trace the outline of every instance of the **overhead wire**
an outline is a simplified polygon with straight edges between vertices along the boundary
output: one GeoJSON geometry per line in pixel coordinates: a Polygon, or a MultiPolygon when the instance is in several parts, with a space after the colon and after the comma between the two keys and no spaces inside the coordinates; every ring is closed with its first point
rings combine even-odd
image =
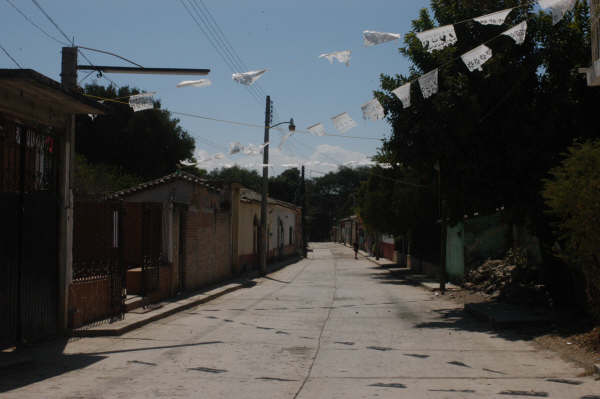
{"type": "Polygon", "coordinates": [[[21,69],[23,69],[23,68],[11,55],[0,43],[0,48],[12,61],[14,63],[21,69]]]}
{"type": "MultiPolygon", "coordinates": [[[[36,0],[31,0],[34,4],[42,13],[54,26],[70,45],[74,46],[74,40],[69,39],[65,33],[60,27],[52,18],[41,6],[36,0]]],[[[78,48],[77,50],[80,55],[88,62],[91,67],[97,68],[86,55],[78,48]]],[[[116,87],[118,87],[117,83],[111,79],[107,77],[99,70],[98,71],[100,76],[108,81],[116,87]]]]}
{"type": "Polygon", "coordinates": [[[69,45],[69,43],[60,40],[54,36],[50,34],[44,29],[27,16],[24,12],[20,9],[10,0],[6,0],[7,3],[12,7],[28,22],[33,26],[43,33],[44,35],[58,43],[62,45],[69,45]]]}

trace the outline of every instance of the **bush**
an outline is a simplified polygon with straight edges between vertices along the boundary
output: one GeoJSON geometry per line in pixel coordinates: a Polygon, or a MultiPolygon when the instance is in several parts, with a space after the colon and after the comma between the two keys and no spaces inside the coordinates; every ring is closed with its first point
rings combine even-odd
{"type": "Polygon", "coordinates": [[[596,320],[600,321],[600,139],[581,143],[576,141],[568,150],[562,163],[550,171],[551,178],[545,180],[542,194],[551,214],[557,218],[556,228],[559,235],[559,240],[555,246],[556,254],[568,264],[581,270],[586,280],[586,292],[590,313],[596,320]]]}

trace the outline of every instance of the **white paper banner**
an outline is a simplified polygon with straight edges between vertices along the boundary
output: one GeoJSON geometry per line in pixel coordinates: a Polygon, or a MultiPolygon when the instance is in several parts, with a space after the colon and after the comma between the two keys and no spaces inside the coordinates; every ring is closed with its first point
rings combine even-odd
{"type": "Polygon", "coordinates": [[[259,153],[259,147],[253,144],[249,144],[249,145],[243,147],[242,150],[243,154],[248,155],[258,155],[259,153]]]}
{"type": "Polygon", "coordinates": [[[475,21],[483,25],[503,25],[507,17],[513,9],[512,8],[504,10],[500,11],[474,18],[474,22],[475,21]]]}
{"type": "Polygon", "coordinates": [[[330,63],[331,64],[333,63],[334,59],[336,59],[341,63],[343,63],[347,65],[345,66],[349,66],[349,62],[351,57],[351,51],[349,50],[342,50],[344,51],[340,51],[329,53],[325,53],[320,55],[319,58],[326,58],[330,63]]]}
{"type": "Polygon", "coordinates": [[[546,9],[550,8],[552,13],[553,25],[558,23],[564,16],[564,15],[574,7],[576,0],[538,0],[539,4],[542,9],[546,9]]]}
{"type": "Polygon", "coordinates": [[[476,70],[482,71],[482,67],[492,56],[492,50],[488,47],[484,45],[480,45],[474,49],[462,55],[461,57],[466,66],[472,72],[476,70]]]}
{"type": "Polygon", "coordinates": [[[422,45],[426,48],[429,53],[435,50],[440,50],[453,44],[457,42],[457,36],[453,25],[447,25],[440,27],[436,28],[423,32],[417,33],[417,38],[421,41],[422,45]]]}
{"type": "Polygon", "coordinates": [[[307,130],[311,132],[313,135],[320,136],[325,136],[326,134],[326,132],[323,124],[321,123],[317,123],[307,128],[307,130]]]}
{"type": "Polygon", "coordinates": [[[363,31],[364,43],[365,46],[371,46],[380,44],[394,40],[399,39],[402,37],[400,34],[366,30],[363,31]]]}
{"type": "Polygon", "coordinates": [[[519,45],[523,44],[526,37],[527,31],[527,23],[528,22],[524,21],[523,22],[504,32],[502,34],[510,37],[514,40],[517,45],[519,45]]]}
{"type": "Polygon", "coordinates": [[[202,79],[198,80],[188,81],[183,81],[177,84],[176,87],[180,88],[181,87],[188,87],[186,86],[195,87],[204,87],[209,86],[213,83],[208,79],[202,79]]]}
{"type": "Polygon", "coordinates": [[[419,84],[423,97],[426,99],[430,97],[438,92],[438,70],[437,68],[423,75],[419,79],[419,84]]]}
{"type": "Polygon", "coordinates": [[[242,84],[247,85],[251,85],[263,75],[267,70],[268,69],[261,69],[263,70],[251,71],[243,73],[235,73],[232,75],[232,79],[242,84]]]}
{"type": "Polygon", "coordinates": [[[345,112],[331,118],[336,129],[343,134],[344,133],[357,126],[356,122],[351,118],[347,112],[345,112]]]}
{"type": "Polygon", "coordinates": [[[393,94],[402,102],[404,110],[405,109],[411,106],[411,83],[409,82],[404,85],[397,88],[392,91],[393,94]]]}
{"type": "Polygon", "coordinates": [[[153,109],[154,107],[153,100],[153,96],[156,93],[154,92],[145,93],[136,95],[129,96],[129,104],[135,113],[136,112],[148,109],[153,109]]]}
{"type": "Polygon", "coordinates": [[[242,148],[242,146],[240,142],[233,142],[229,144],[229,154],[232,155],[241,152],[242,148]]]}
{"type": "Polygon", "coordinates": [[[384,118],[385,114],[384,109],[378,100],[375,98],[361,106],[361,109],[363,113],[363,119],[375,120],[379,120],[384,118]]]}

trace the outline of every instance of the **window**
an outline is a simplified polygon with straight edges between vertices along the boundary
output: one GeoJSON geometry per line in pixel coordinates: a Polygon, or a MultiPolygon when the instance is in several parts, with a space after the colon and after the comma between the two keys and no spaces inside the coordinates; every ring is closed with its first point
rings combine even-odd
{"type": "Polygon", "coordinates": [[[289,245],[292,245],[293,243],[293,229],[290,225],[289,230],[289,245]]]}

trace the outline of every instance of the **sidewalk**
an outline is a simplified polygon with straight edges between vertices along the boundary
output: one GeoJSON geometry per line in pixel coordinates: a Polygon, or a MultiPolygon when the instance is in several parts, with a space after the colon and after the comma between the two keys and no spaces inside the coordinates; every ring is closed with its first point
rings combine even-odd
{"type": "MultiPolygon", "coordinates": [[[[374,263],[383,268],[387,268],[390,274],[402,276],[405,279],[418,284],[430,291],[439,291],[439,281],[424,274],[410,273],[410,268],[398,267],[397,263],[385,258],[376,259],[375,257],[369,256],[367,252],[359,250],[359,257],[362,257],[371,262],[374,263]]],[[[462,288],[451,283],[446,282],[446,291],[457,291],[462,289],[462,288]]]]}
{"type": "MultiPolygon", "coordinates": [[[[152,304],[146,311],[141,308],[125,313],[125,318],[119,321],[97,325],[94,324],[72,331],[72,336],[81,337],[114,336],[118,336],[158,320],[182,311],[210,301],[231,292],[244,288],[248,288],[256,285],[255,279],[261,276],[258,271],[253,271],[237,279],[214,286],[207,289],[182,296],[168,299],[158,303],[152,304]]],[[[274,263],[268,266],[267,274],[270,274],[290,264],[300,261],[303,257],[295,256],[283,261],[274,263]]]]}

